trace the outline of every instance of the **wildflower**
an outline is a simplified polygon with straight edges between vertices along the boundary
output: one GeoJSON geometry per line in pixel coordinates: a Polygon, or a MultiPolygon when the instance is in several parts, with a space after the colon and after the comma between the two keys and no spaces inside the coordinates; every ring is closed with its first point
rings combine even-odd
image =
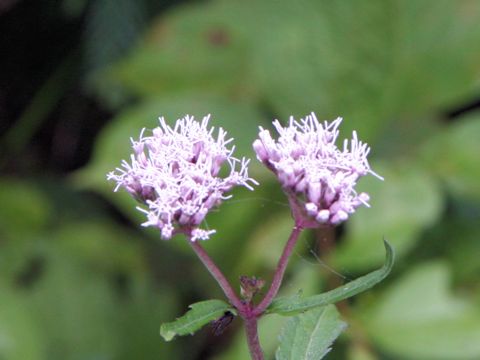
{"type": "Polygon", "coordinates": [[[338,118],[331,122],[320,123],[313,112],[304,119],[297,121],[291,117],[288,127],[283,127],[277,120],[272,123],[279,135],[278,140],[272,138],[269,131],[260,127],[259,138],[253,142],[253,146],[259,160],[275,173],[282,186],[291,199],[302,209],[302,215],[308,219],[314,219],[317,223],[334,225],[343,222],[361,205],[369,206],[369,195],[363,192],[358,194],[355,190],[355,186],[359,178],[370,173],[383,181],[383,178],[372,171],[367,160],[370,148],[358,139],[355,130],[351,140],[344,140],[343,149],[339,149],[335,144],[339,133],[338,128],[343,118],[338,118]]]}
{"type": "Polygon", "coordinates": [[[214,127],[208,128],[209,115],[200,122],[195,121],[193,117],[188,116],[178,120],[173,128],[166,124],[165,119],[159,118],[160,125],[147,136],[144,128],[138,141],[131,139],[133,153],[130,157],[130,162],[123,160],[121,167],[107,174],[107,179],[117,181],[116,191],[122,187],[144,205],[136,208],[145,214],[147,219],[142,226],[153,226],[159,228],[163,239],[169,239],[177,232],[187,233],[192,241],[208,239],[216,230],[207,230],[199,228],[209,211],[229,197],[226,193],[234,187],[240,185],[252,190],[251,184],[258,184],[248,176],[248,160],[233,157],[234,146],[228,147],[233,139],[227,139],[225,130],[219,128],[215,139],[213,135],[214,127]],[[227,176],[220,176],[220,172],[224,164],[228,164],[229,172],[227,176]],[[236,170],[238,164],[240,169],[236,170]]]}

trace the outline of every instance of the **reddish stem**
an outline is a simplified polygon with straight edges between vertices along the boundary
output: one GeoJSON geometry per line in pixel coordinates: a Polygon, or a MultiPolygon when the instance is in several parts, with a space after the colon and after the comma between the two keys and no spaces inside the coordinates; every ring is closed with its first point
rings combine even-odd
{"type": "Polygon", "coordinates": [[[253,360],[264,360],[263,352],[259,342],[257,326],[257,316],[251,316],[244,318],[245,323],[245,327],[248,345],[252,359],[253,360]]]}
{"type": "Polygon", "coordinates": [[[224,275],[207,253],[199,243],[198,241],[189,241],[191,246],[199,258],[208,270],[218,283],[222,289],[225,295],[233,306],[238,310],[241,316],[245,311],[245,305],[239,298],[224,275]]]}
{"type": "Polygon", "coordinates": [[[242,302],[235,293],[228,281],[221,271],[199,243],[196,241],[189,241],[191,246],[201,261],[218,283],[232,305],[237,309],[239,314],[244,319],[248,346],[251,356],[253,360],[264,360],[263,352],[260,345],[257,328],[257,316],[255,316],[251,308],[251,304],[242,302]]]}
{"type": "Polygon", "coordinates": [[[302,230],[306,227],[310,227],[308,222],[305,222],[299,211],[298,205],[293,202],[292,197],[288,197],[292,206],[292,214],[295,221],[295,225],[285,246],[276,268],[272,282],[266,295],[256,307],[252,307],[252,302],[243,302],[237,295],[226,278],[200,244],[196,241],[189,241],[191,246],[199,258],[218,283],[232,305],[237,309],[239,314],[244,319],[248,345],[252,360],[264,360],[264,356],[259,342],[257,326],[257,319],[261,316],[277,294],[281,285],[289,259],[297,242],[302,230]]]}
{"type": "Polygon", "coordinates": [[[261,301],[255,308],[253,312],[256,317],[260,316],[266,309],[270,304],[279,291],[288,262],[300,234],[303,229],[300,225],[293,226],[293,228],[289,238],[285,246],[282,254],[280,258],[270,287],[266,295],[261,301]]]}

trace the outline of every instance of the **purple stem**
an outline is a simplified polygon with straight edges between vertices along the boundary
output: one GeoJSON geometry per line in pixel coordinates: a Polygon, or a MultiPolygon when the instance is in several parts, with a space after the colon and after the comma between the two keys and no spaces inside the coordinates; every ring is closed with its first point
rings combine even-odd
{"type": "Polygon", "coordinates": [[[248,345],[252,360],[264,360],[264,356],[259,342],[257,326],[257,319],[261,316],[277,294],[281,285],[288,262],[302,230],[306,227],[310,227],[309,223],[304,221],[301,216],[298,205],[292,201],[292,197],[289,198],[292,208],[292,212],[295,222],[294,226],[277,265],[271,285],[266,295],[257,306],[253,307],[252,302],[245,303],[239,298],[224,275],[209,256],[200,244],[196,241],[189,241],[190,244],[194,251],[205,266],[218,283],[232,305],[237,309],[239,314],[244,319],[248,345]]]}
{"type": "Polygon", "coordinates": [[[257,327],[257,316],[254,315],[249,303],[245,303],[240,300],[221,271],[216,265],[200,244],[196,241],[189,241],[192,248],[202,262],[221,287],[231,304],[237,309],[239,314],[244,319],[248,346],[251,356],[253,360],[264,360],[263,352],[259,342],[257,327]]]}
{"type": "Polygon", "coordinates": [[[245,311],[245,305],[239,298],[224,275],[200,244],[196,241],[189,241],[190,244],[194,251],[205,266],[218,283],[222,289],[225,295],[233,306],[238,310],[241,316],[245,311]]]}
{"type": "Polygon", "coordinates": [[[244,317],[245,327],[248,345],[252,359],[253,360],[264,360],[263,352],[261,348],[258,336],[257,323],[257,316],[244,317]]]}
{"type": "Polygon", "coordinates": [[[299,225],[295,225],[285,246],[282,254],[279,260],[270,288],[265,296],[258,305],[254,308],[253,314],[257,317],[261,315],[266,309],[270,304],[274,298],[277,294],[281,285],[284,274],[290,257],[296,243],[303,228],[299,225]]]}

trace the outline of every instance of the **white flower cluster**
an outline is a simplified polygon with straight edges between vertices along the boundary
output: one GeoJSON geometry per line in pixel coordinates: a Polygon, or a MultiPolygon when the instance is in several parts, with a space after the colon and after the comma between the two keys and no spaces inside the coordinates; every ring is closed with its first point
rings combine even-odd
{"type": "Polygon", "coordinates": [[[279,135],[278,140],[272,139],[269,131],[260,128],[259,139],[255,140],[253,146],[259,160],[275,173],[284,189],[302,200],[302,205],[306,214],[321,224],[338,224],[346,220],[355,209],[362,204],[368,206],[369,196],[365,193],[357,194],[354,188],[359,178],[369,173],[383,180],[380,176],[374,173],[370,168],[367,158],[370,148],[359,140],[355,131],[351,140],[344,140],[343,149],[339,149],[335,143],[339,133],[338,128],[343,118],[338,118],[331,122],[320,123],[313,112],[304,119],[297,121],[291,118],[288,126],[284,127],[277,121],[272,122],[279,135]]]}
{"type": "Polygon", "coordinates": [[[173,128],[166,124],[164,119],[160,118],[160,127],[155,128],[149,136],[145,135],[145,128],[141,133],[138,141],[131,139],[134,152],[130,158],[130,162],[123,160],[121,167],[109,173],[106,178],[117,182],[116,191],[120,188],[124,188],[146,206],[137,208],[147,215],[147,221],[141,225],[159,227],[163,239],[170,239],[175,232],[184,232],[189,234],[192,241],[208,239],[215,230],[200,230],[199,226],[211,208],[220,204],[222,200],[230,198],[224,194],[235,186],[241,185],[253,190],[250,184],[256,184],[255,180],[248,177],[247,167],[249,160],[233,158],[234,147],[226,147],[234,139],[226,139],[226,132],[220,127],[215,140],[213,136],[214,128],[208,128],[209,115],[200,122],[195,121],[193,117],[188,116],[178,120],[173,128]],[[229,174],[223,178],[219,174],[220,170],[226,162],[229,166],[229,174]],[[240,170],[235,169],[239,164],[240,170]]]}

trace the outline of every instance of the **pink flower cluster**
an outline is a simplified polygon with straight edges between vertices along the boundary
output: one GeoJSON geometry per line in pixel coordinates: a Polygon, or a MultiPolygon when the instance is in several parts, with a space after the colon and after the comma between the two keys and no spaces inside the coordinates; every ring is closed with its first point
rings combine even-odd
{"type": "Polygon", "coordinates": [[[335,144],[339,133],[338,128],[343,118],[338,118],[331,122],[320,123],[313,112],[304,119],[297,121],[291,118],[288,126],[284,127],[276,120],[273,124],[278,133],[278,141],[272,138],[269,131],[260,127],[259,139],[255,140],[253,146],[259,160],[275,173],[287,194],[302,207],[305,215],[311,219],[315,219],[317,223],[335,225],[344,221],[361,205],[369,206],[369,195],[365,193],[357,193],[354,188],[359,178],[369,173],[383,180],[380,176],[372,171],[367,160],[370,148],[359,140],[355,131],[351,140],[344,140],[343,149],[339,149],[335,144]]]}
{"type": "MultiPolygon", "coordinates": [[[[173,129],[160,117],[160,126],[152,130],[149,136],[143,128],[138,141],[131,139],[133,150],[129,162],[123,159],[122,166],[106,175],[108,179],[116,181],[115,191],[123,187],[144,206],[136,207],[147,216],[147,220],[142,226],[153,226],[160,229],[162,238],[169,239],[177,232],[187,233],[192,241],[208,239],[215,230],[206,230],[199,227],[210,210],[229,197],[226,193],[236,186],[244,186],[252,191],[251,184],[258,183],[249,177],[247,168],[249,160],[233,157],[234,146],[228,147],[233,139],[227,139],[225,131],[220,127],[214,139],[214,128],[208,127],[209,115],[199,122],[188,116],[177,121],[173,129]],[[229,169],[223,177],[220,172],[226,163],[229,169]]],[[[291,118],[288,126],[284,127],[277,120],[272,123],[278,133],[278,140],[273,139],[269,131],[260,127],[259,138],[252,143],[258,159],[276,175],[292,204],[308,222],[309,226],[324,224],[336,225],[344,221],[361,205],[369,206],[369,196],[365,193],[356,193],[355,187],[359,178],[370,173],[378,178],[384,180],[371,169],[367,159],[370,149],[368,145],[359,141],[355,130],[351,140],[344,140],[342,150],[336,144],[342,119],[320,123],[313,113],[300,121],[291,118]]]]}
{"type": "Polygon", "coordinates": [[[143,128],[138,141],[131,139],[134,153],[130,157],[130,162],[123,160],[121,167],[107,174],[107,179],[117,181],[116,191],[120,188],[124,188],[145,206],[137,208],[146,215],[147,219],[142,226],[153,226],[159,228],[163,239],[169,239],[177,232],[187,233],[192,241],[208,239],[215,231],[198,228],[211,208],[220,204],[222,200],[230,198],[224,194],[234,187],[241,185],[252,190],[251,184],[258,184],[249,177],[247,168],[249,160],[233,158],[234,147],[227,147],[233,139],[227,139],[225,131],[220,127],[215,139],[213,135],[215,129],[208,127],[209,115],[199,122],[188,116],[178,120],[173,128],[166,124],[164,119],[160,118],[160,127],[155,128],[149,136],[143,128]],[[219,173],[224,164],[228,164],[229,170],[228,175],[221,177],[219,173]],[[241,170],[235,170],[238,164],[241,170]]]}

